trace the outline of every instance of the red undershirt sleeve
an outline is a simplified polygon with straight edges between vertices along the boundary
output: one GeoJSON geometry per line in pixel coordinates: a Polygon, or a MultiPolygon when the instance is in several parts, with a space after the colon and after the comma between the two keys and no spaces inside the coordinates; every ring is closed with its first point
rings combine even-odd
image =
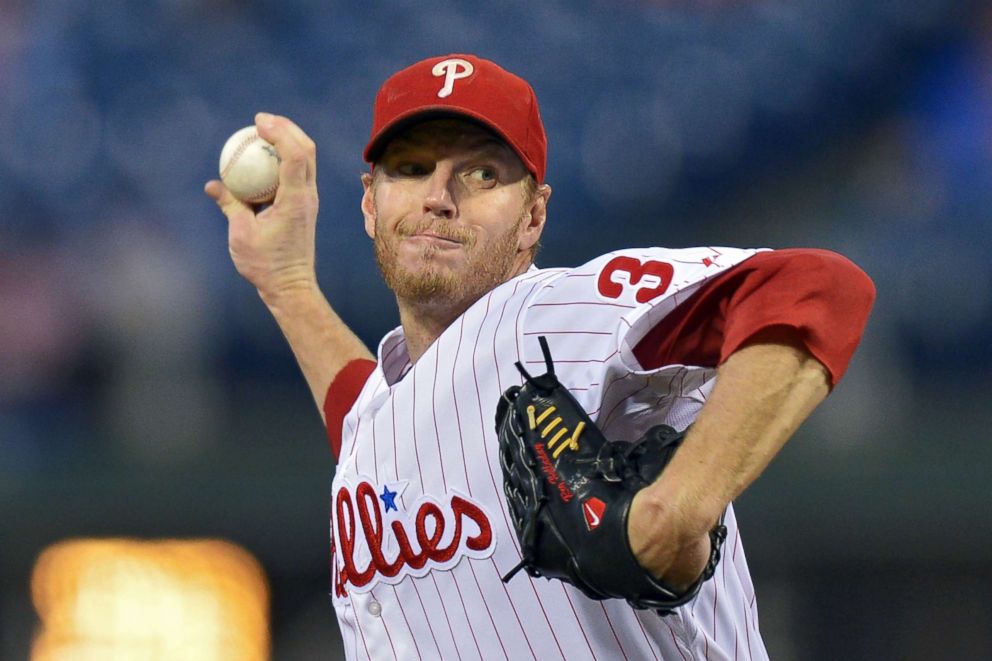
{"type": "Polygon", "coordinates": [[[869,277],[848,259],[831,251],[812,249],[786,249],[759,253],[710,280],[645,335],[633,350],[642,368],[653,369],[672,364],[719,367],[731,354],[753,341],[779,341],[802,346],[826,367],[832,387],[841,379],[860,340],[875,296],[875,288],[869,277]]]}
{"type": "Polygon", "coordinates": [[[324,408],[326,429],[331,450],[336,462],[339,456],[342,442],[343,424],[345,416],[355,403],[365,383],[377,365],[375,361],[364,359],[355,359],[346,364],[333,380],[325,397],[324,408]]]}

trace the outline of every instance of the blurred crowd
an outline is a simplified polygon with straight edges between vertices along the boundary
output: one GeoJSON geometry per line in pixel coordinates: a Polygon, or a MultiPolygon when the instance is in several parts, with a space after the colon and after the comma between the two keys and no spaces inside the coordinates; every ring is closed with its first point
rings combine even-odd
{"type": "Polygon", "coordinates": [[[554,189],[542,264],[576,264],[608,249],[636,245],[816,246],[839,250],[863,267],[879,287],[878,304],[850,375],[809,433],[837,451],[924,465],[930,458],[935,431],[954,428],[940,443],[954,450],[976,450],[988,415],[978,409],[992,397],[992,260],[992,11],[986,3],[951,0],[834,0],[506,2],[487,8],[444,0],[348,3],[311,0],[100,0],[0,0],[0,482],[6,515],[44,486],[83,465],[92,477],[138,466],[147,471],[207,464],[220,471],[247,440],[231,432],[248,407],[264,404],[273,415],[250,441],[283,445],[281,434],[310,403],[282,338],[248,285],[240,281],[227,259],[224,219],[202,192],[226,137],[263,110],[292,116],[317,142],[322,216],[318,232],[319,274],[330,302],[370,346],[397,321],[389,294],[379,281],[358,213],[360,161],[376,87],[391,71],[427,55],[469,51],[495,60],[533,82],[551,139],[548,179],[554,189]]]}

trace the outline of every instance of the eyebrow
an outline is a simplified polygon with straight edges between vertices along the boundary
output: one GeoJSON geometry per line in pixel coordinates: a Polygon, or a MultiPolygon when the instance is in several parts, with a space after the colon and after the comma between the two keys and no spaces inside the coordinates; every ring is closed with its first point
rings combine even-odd
{"type": "MultiPolygon", "coordinates": [[[[430,146],[434,142],[439,142],[444,146],[449,146],[455,141],[437,141],[434,137],[425,136],[421,138],[402,136],[393,140],[382,155],[402,153],[406,151],[430,146]]],[[[476,139],[472,139],[465,147],[485,153],[491,153],[503,155],[514,155],[513,150],[502,140],[496,136],[486,135],[481,135],[476,139]]]]}
{"type": "Polygon", "coordinates": [[[504,156],[510,156],[515,155],[513,151],[506,143],[499,139],[495,138],[488,138],[474,148],[483,153],[497,153],[504,156]]]}

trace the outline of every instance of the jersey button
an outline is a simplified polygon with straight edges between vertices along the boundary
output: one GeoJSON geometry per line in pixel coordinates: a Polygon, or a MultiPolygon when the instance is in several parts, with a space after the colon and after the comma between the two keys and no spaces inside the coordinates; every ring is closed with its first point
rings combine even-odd
{"type": "Polygon", "coordinates": [[[368,611],[372,616],[377,617],[381,617],[382,608],[380,603],[376,601],[371,601],[367,607],[368,611]]]}

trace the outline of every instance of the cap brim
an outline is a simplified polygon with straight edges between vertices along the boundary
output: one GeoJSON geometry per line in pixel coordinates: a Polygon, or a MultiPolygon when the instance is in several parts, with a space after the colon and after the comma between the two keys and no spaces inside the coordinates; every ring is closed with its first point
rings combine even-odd
{"type": "Polygon", "coordinates": [[[373,164],[378,160],[388,143],[399,134],[418,124],[435,119],[446,118],[467,119],[494,133],[513,150],[521,160],[528,171],[536,177],[537,168],[523,155],[507,137],[506,133],[497,125],[493,123],[487,118],[472,110],[450,105],[420,107],[399,115],[381,129],[368,143],[363,154],[364,160],[368,163],[373,164]]]}

